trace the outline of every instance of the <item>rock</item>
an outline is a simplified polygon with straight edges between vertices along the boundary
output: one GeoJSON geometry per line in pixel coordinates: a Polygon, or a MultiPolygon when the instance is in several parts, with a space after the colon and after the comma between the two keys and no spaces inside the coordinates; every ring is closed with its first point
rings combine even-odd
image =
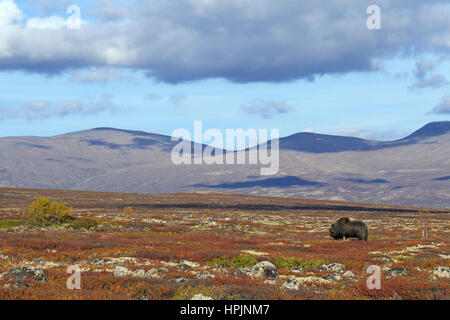
{"type": "Polygon", "coordinates": [[[10,275],[13,276],[15,280],[21,281],[29,277],[37,281],[45,282],[46,280],[45,274],[43,270],[40,268],[35,267],[31,266],[22,266],[24,267],[16,268],[12,269],[2,274],[0,278],[6,275],[10,275]]]}
{"type": "Polygon", "coordinates": [[[334,273],[323,277],[322,278],[326,280],[341,280],[341,277],[339,273],[334,273]]]}
{"type": "Polygon", "coordinates": [[[179,285],[186,283],[188,280],[187,278],[183,277],[177,277],[175,280],[175,282],[179,285]]]}
{"type": "Polygon", "coordinates": [[[202,274],[198,274],[194,277],[201,280],[203,280],[213,278],[214,278],[214,275],[212,275],[208,273],[200,273],[202,274]]]}
{"type": "Polygon", "coordinates": [[[263,261],[258,263],[252,267],[252,275],[256,277],[264,277],[266,278],[271,277],[275,277],[279,275],[279,271],[278,271],[277,267],[268,261],[263,261]]]}
{"type": "Polygon", "coordinates": [[[184,260],[186,261],[183,261],[179,264],[177,266],[178,268],[187,269],[195,268],[200,266],[200,264],[195,262],[184,260]]]}
{"type": "Polygon", "coordinates": [[[400,268],[392,268],[390,269],[386,272],[388,276],[402,276],[406,274],[407,272],[407,268],[402,267],[400,268]]]}
{"type": "Polygon", "coordinates": [[[342,264],[336,263],[332,263],[328,265],[321,265],[317,267],[316,268],[316,269],[324,271],[339,272],[344,272],[345,270],[345,266],[342,264]]]}
{"type": "Polygon", "coordinates": [[[288,279],[287,281],[283,283],[282,288],[282,289],[289,290],[298,290],[300,285],[300,282],[295,279],[288,279]]]}
{"type": "Polygon", "coordinates": [[[350,278],[355,276],[355,274],[351,271],[346,271],[343,275],[344,278],[350,278]]]}
{"type": "Polygon", "coordinates": [[[236,272],[237,275],[241,275],[252,276],[252,269],[247,267],[240,267],[242,268],[238,268],[236,272]]]}
{"type": "Polygon", "coordinates": [[[313,282],[322,283],[327,283],[331,282],[331,280],[322,278],[323,277],[309,276],[307,277],[296,277],[295,280],[296,280],[300,283],[310,283],[308,282],[315,283],[313,282]]]}
{"type": "Polygon", "coordinates": [[[16,281],[12,282],[4,286],[6,288],[14,288],[25,287],[29,287],[29,284],[25,282],[21,281],[16,281]]]}
{"type": "Polygon", "coordinates": [[[136,271],[132,274],[135,276],[141,278],[147,278],[151,275],[150,274],[141,269],[136,271]]]}
{"type": "Polygon", "coordinates": [[[96,259],[92,261],[92,265],[95,266],[104,266],[105,264],[105,260],[103,259],[96,259]]]}
{"type": "Polygon", "coordinates": [[[450,278],[450,268],[445,266],[438,266],[433,270],[433,274],[441,278],[450,278]]]}
{"type": "Polygon", "coordinates": [[[114,270],[114,276],[119,277],[125,276],[132,275],[132,272],[126,268],[125,267],[117,266],[114,270]]]}
{"type": "Polygon", "coordinates": [[[193,300],[214,300],[214,299],[208,296],[205,296],[201,294],[196,294],[190,299],[193,300]]]}
{"type": "Polygon", "coordinates": [[[276,283],[276,281],[274,280],[265,280],[264,283],[266,284],[275,285],[276,283]]]}
{"type": "Polygon", "coordinates": [[[429,281],[435,281],[438,279],[433,275],[430,276],[426,279],[429,281]]]}

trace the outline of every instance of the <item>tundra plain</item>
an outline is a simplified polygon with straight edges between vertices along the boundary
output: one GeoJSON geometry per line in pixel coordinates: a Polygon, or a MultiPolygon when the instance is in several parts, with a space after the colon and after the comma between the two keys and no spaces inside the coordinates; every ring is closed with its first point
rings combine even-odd
{"type": "Polygon", "coordinates": [[[0,299],[238,299],[449,299],[450,279],[450,210],[333,201],[267,197],[205,192],[151,195],[72,191],[1,188],[0,193],[0,299]],[[65,202],[74,209],[74,216],[96,222],[91,228],[75,228],[63,224],[37,228],[27,222],[27,208],[38,196],[65,202]],[[365,222],[369,230],[368,242],[354,240],[338,241],[331,238],[328,231],[331,223],[344,216],[365,222]],[[381,268],[381,289],[367,288],[367,268],[374,264],[381,268]],[[68,267],[76,265],[81,269],[81,285],[79,290],[71,290],[67,288],[68,267]],[[263,261],[269,261],[276,268],[271,272],[259,272],[254,266],[263,261]]]}

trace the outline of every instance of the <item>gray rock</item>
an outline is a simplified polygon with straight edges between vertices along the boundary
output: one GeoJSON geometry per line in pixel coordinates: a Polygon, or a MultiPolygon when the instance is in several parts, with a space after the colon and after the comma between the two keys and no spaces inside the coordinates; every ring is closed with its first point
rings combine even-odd
{"type": "Polygon", "coordinates": [[[346,271],[343,275],[344,278],[350,278],[355,276],[355,274],[351,271],[346,271]]]}
{"type": "Polygon", "coordinates": [[[13,276],[15,280],[21,281],[27,278],[31,278],[37,281],[45,282],[46,281],[46,277],[44,271],[40,268],[35,267],[31,266],[23,266],[25,267],[15,268],[10,270],[2,274],[2,278],[5,275],[9,275],[13,276]]]}
{"type": "Polygon", "coordinates": [[[186,260],[177,265],[178,268],[185,269],[190,269],[195,268],[200,266],[199,263],[194,262],[186,260]]]}
{"type": "Polygon", "coordinates": [[[389,276],[401,276],[406,275],[408,269],[403,267],[399,268],[392,268],[388,270],[387,270],[386,274],[389,276]]]}
{"type": "Polygon", "coordinates": [[[344,272],[345,270],[345,266],[342,264],[336,263],[332,263],[328,265],[321,265],[316,268],[316,269],[324,271],[337,272],[344,272]]]}
{"type": "Polygon", "coordinates": [[[427,280],[430,281],[436,281],[437,280],[436,276],[432,275],[428,277],[427,280]]]}
{"type": "Polygon", "coordinates": [[[95,266],[104,266],[105,264],[105,260],[103,259],[96,259],[92,261],[92,265],[95,266]]]}
{"type": "Polygon", "coordinates": [[[241,267],[236,270],[236,274],[239,275],[253,276],[252,275],[252,269],[247,267],[241,267]]]}
{"type": "Polygon", "coordinates": [[[141,278],[147,278],[151,275],[150,274],[141,269],[136,271],[132,274],[135,276],[141,278]]]}
{"type": "Polygon", "coordinates": [[[198,274],[194,277],[201,280],[202,280],[214,278],[214,276],[208,273],[200,273],[202,274],[198,274]]]}
{"type": "Polygon", "coordinates": [[[450,268],[445,266],[438,266],[433,270],[433,274],[438,277],[443,278],[450,278],[450,268]]]}
{"type": "Polygon", "coordinates": [[[186,283],[188,280],[187,278],[183,277],[177,277],[176,279],[175,277],[175,282],[179,285],[186,283]]]}
{"type": "Polygon", "coordinates": [[[341,280],[341,277],[339,273],[334,273],[323,277],[322,278],[326,280],[341,280]]]}
{"type": "Polygon", "coordinates": [[[29,287],[29,284],[25,282],[21,281],[15,281],[10,283],[4,286],[7,288],[16,288],[25,287],[29,287]]]}
{"type": "Polygon", "coordinates": [[[125,267],[117,266],[114,271],[114,276],[119,277],[125,276],[132,275],[132,272],[125,267]]]}
{"type": "Polygon", "coordinates": [[[262,261],[252,267],[252,275],[256,277],[265,277],[263,278],[275,277],[279,275],[279,271],[278,271],[277,267],[268,261],[262,261]]]}
{"type": "Polygon", "coordinates": [[[288,279],[287,281],[283,283],[282,288],[286,290],[298,290],[300,285],[300,284],[297,280],[293,279],[288,279]]]}
{"type": "Polygon", "coordinates": [[[195,295],[190,299],[193,300],[214,300],[214,299],[208,296],[205,296],[201,294],[197,294],[195,295]]]}

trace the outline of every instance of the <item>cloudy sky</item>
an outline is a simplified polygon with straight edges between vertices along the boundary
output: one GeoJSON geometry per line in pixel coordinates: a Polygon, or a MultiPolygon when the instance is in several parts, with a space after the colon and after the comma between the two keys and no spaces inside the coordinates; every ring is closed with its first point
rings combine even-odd
{"type": "Polygon", "coordinates": [[[194,120],[203,120],[205,128],[279,128],[282,136],[302,131],[348,135],[385,140],[398,138],[429,122],[450,119],[450,2],[446,0],[216,0],[93,0],[89,1],[45,0],[0,0],[0,136],[21,135],[51,135],[97,127],[112,127],[170,134],[177,128],[192,129],[194,120]],[[368,30],[367,24],[369,5],[378,5],[381,11],[381,29],[368,30]],[[78,7],[81,21],[77,27],[78,7]]]}

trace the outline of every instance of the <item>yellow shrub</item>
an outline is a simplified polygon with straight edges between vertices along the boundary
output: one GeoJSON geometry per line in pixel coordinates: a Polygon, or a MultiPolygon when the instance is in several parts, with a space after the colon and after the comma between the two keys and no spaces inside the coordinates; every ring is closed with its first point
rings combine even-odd
{"type": "Polygon", "coordinates": [[[66,203],[62,202],[53,202],[46,198],[38,198],[30,205],[28,209],[28,213],[30,220],[32,224],[41,225],[47,225],[57,223],[65,223],[74,220],[72,215],[73,211],[66,203]]]}
{"type": "Polygon", "coordinates": [[[134,212],[133,213],[133,209],[130,207],[125,207],[122,212],[122,214],[127,216],[132,217],[134,212]]]}

